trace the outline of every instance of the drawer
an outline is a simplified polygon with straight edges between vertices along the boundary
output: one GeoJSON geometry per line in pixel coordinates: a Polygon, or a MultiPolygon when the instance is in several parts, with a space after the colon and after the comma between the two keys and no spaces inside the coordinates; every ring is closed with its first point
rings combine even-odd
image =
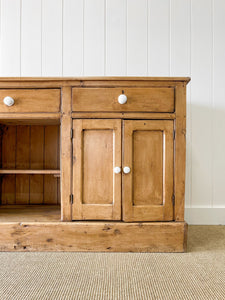
{"type": "Polygon", "coordinates": [[[14,113],[33,112],[60,112],[60,89],[0,89],[0,112],[14,113]],[[6,96],[12,97],[15,103],[11,106],[7,106],[3,101],[6,96]]]}
{"type": "Polygon", "coordinates": [[[95,111],[110,112],[174,112],[174,88],[73,88],[72,95],[72,110],[75,112],[91,112],[95,111]],[[118,97],[122,94],[126,95],[128,101],[124,104],[120,104],[118,101],[118,97]]]}

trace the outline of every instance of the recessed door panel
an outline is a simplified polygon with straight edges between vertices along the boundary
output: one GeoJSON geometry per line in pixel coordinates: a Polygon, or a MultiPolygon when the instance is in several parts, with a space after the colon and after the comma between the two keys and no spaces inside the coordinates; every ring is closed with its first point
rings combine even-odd
{"type": "Polygon", "coordinates": [[[124,121],[123,144],[123,167],[129,166],[130,172],[122,175],[123,217],[123,221],[164,221],[173,219],[173,143],[173,121],[156,120],[140,121],[129,120],[124,121]]]}
{"type": "Polygon", "coordinates": [[[154,131],[152,130],[138,130],[133,132],[133,186],[135,187],[133,190],[133,203],[135,206],[144,205],[163,205],[163,131],[159,130],[154,131]]]}
{"type": "Polygon", "coordinates": [[[73,142],[73,193],[74,197],[73,212],[73,219],[76,220],[88,219],[93,220],[121,220],[121,173],[113,173],[116,166],[121,167],[121,120],[73,120],[74,137],[73,142]]]}

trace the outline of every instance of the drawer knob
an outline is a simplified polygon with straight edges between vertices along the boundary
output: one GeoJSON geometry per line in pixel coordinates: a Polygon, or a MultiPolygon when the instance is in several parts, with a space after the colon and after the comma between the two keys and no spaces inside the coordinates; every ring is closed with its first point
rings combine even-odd
{"type": "Polygon", "coordinates": [[[11,97],[10,96],[6,96],[3,100],[3,101],[6,106],[10,106],[14,105],[14,99],[11,97]]]}
{"type": "Polygon", "coordinates": [[[114,172],[115,174],[119,174],[121,172],[121,168],[119,167],[114,167],[114,172]]]}
{"type": "Polygon", "coordinates": [[[123,168],[123,171],[125,174],[129,174],[130,172],[130,167],[126,166],[123,168]]]}
{"type": "Polygon", "coordinates": [[[121,94],[118,98],[118,102],[121,104],[125,104],[127,101],[127,96],[125,94],[121,94]]]}

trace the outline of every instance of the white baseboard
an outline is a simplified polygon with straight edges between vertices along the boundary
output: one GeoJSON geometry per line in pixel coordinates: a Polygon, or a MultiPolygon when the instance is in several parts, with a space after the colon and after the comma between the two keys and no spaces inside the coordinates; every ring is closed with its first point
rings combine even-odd
{"type": "Polygon", "coordinates": [[[185,208],[185,220],[188,224],[199,225],[225,225],[225,207],[217,208],[201,208],[197,207],[195,208],[185,208]]]}

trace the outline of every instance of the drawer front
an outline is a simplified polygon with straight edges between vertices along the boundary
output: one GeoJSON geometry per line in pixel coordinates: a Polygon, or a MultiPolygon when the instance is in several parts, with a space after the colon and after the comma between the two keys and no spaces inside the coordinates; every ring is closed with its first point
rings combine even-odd
{"type": "Polygon", "coordinates": [[[12,113],[35,112],[60,112],[60,89],[0,89],[0,112],[12,113]],[[8,106],[3,101],[6,96],[13,98],[14,102],[13,106],[8,106]]]}
{"type": "Polygon", "coordinates": [[[73,88],[72,97],[73,101],[72,106],[74,112],[91,112],[95,111],[110,112],[174,112],[174,88],[73,88]],[[121,104],[118,102],[118,98],[122,93],[127,97],[127,101],[125,104],[121,104]]]}

